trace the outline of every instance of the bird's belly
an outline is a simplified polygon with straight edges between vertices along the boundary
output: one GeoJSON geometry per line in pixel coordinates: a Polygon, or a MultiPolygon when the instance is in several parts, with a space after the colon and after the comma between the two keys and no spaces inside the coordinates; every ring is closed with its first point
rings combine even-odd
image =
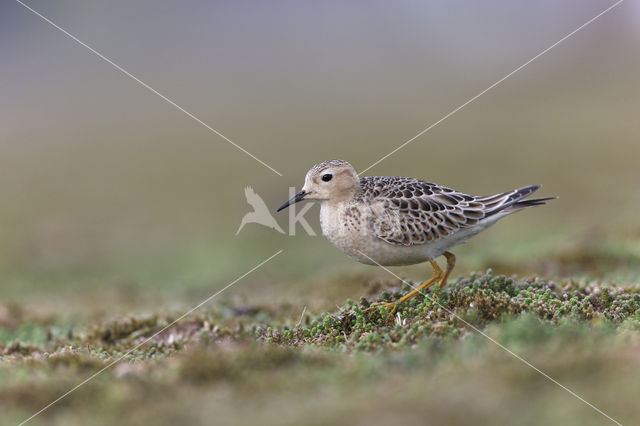
{"type": "Polygon", "coordinates": [[[321,209],[321,225],[323,233],[330,242],[352,259],[362,263],[374,265],[378,264],[386,266],[407,265],[421,263],[432,257],[439,256],[446,248],[437,253],[433,250],[432,246],[419,245],[409,246],[403,246],[393,245],[379,238],[367,228],[364,223],[358,225],[342,218],[332,217],[326,211],[323,215],[321,209]]]}
{"type": "Polygon", "coordinates": [[[382,240],[374,236],[370,237],[353,239],[342,236],[338,236],[325,234],[328,240],[352,259],[365,264],[389,266],[409,265],[424,262],[430,258],[436,257],[446,250],[433,250],[434,247],[422,245],[406,246],[393,245],[382,240]]]}
{"type": "Polygon", "coordinates": [[[362,263],[374,265],[393,266],[408,265],[425,262],[430,258],[436,258],[452,247],[465,242],[482,229],[472,229],[462,230],[450,236],[426,243],[408,246],[391,244],[377,237],[366,225],[363,221],[359,223],[349,220],[338,212],[321,208],[320,220],[323,233],[328,240],[352,259],[362,263]]]}

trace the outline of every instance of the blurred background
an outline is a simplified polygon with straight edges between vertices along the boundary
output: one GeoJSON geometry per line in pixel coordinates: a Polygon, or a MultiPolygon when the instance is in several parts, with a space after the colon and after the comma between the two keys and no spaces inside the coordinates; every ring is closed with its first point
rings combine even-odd
{"type": "MultiPolygon", "coordinates": [[[[116,311],[194,302],[220,288],[281,248],[286,252],[229,291],[231,298],[270,297],[308,304],[308,291],[346,276],[364,282],[387,273],[350,261],[321,237],[310,237],[300,228],[294,238],[251,223],[235,237],[241,218],[250,210],[243,188],[251,185],[272,209],[288,198],[288,186],[301,186],[308,167],[322,160],[341,157],[361,171],[609,6],[611,1],[366,2],[248,1],[219,2],[30,0],[29,5],[282,173],[279,177],[18,4],[9,0],[0,6],[0,300],[25,302],[37,309],[116,311]]],[[[630,0],[599,19],[368,172],[372,175],[405,175],[425,179],[474,194],[490,194],[537,182],[544,185],[540,195],[561,197],[548,205],[512,216],[458,250],[458,274],[490,266],[497,272],[562,276],[569,274],[637,282],[640,251],[640,166],[639,3],[630,0]]],[[[417,280],[426,276],[425,266],[396,269],[397,273],[417,280]]],[[[306,216],[319,234],[317,205],[306,216]]],[[[351,285],[349,297],[357,297],[360,289],[351,285]]],[[[286,212],[275,217],[287,227],[286,212]]]]}

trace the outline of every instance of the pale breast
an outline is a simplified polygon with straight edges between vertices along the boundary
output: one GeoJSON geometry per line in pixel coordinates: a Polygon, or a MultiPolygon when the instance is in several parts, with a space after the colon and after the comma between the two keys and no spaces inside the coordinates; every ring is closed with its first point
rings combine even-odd
{"type": "Polygon", "coordinates": [[[367,234],[365,228],[362,217],[358,209],[345,202],[339,203],[333,203],[325,202],[321,204],[320,215],[320,222],[323,233],[328,240],[335,246],[350,255],[357,252],[363,238],[367,238],[367,234]]]}
{"type": "Polygon", "coordinates": [[[354,260],[367,264],[374,264],[378,263],[385,266],[413,264],[423,262],[432,255],[425,245],[406,247],[393,245],[379,238],[372,228],[371,216],[367,214],[369,209],[376,207],[374,206],[346,202],[340,203],[332,203],[326,202],[321,205],[320,214],[320,220],[323,233],[330,242],[354,260]]]}

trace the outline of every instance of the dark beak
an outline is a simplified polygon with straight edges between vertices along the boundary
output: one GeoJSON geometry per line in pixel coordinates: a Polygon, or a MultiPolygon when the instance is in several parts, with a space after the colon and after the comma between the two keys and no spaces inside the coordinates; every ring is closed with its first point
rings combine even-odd
{"type": "Polygon", "coordinates": [[[291,205],[303,200],[306,194],[308,193],[304,190],[301,190],[303,191],[298,192],[295,196],[286,202],[277,209],[277,213],[284,209],[291,205]]]}

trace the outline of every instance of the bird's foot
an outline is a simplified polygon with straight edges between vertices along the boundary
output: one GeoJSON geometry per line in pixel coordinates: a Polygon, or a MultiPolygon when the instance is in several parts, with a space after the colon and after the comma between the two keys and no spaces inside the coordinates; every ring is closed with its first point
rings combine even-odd
{"type": "Polygon", "coordinates": [[[376,311],[381,307],[387,309],[388,309],[390,314],[393,315],[395,314],[398,308],[396,302],[381,302],[377,303],[374,303],[370,306],[362,311],[365,312],[369,312],[376,311]]]}

